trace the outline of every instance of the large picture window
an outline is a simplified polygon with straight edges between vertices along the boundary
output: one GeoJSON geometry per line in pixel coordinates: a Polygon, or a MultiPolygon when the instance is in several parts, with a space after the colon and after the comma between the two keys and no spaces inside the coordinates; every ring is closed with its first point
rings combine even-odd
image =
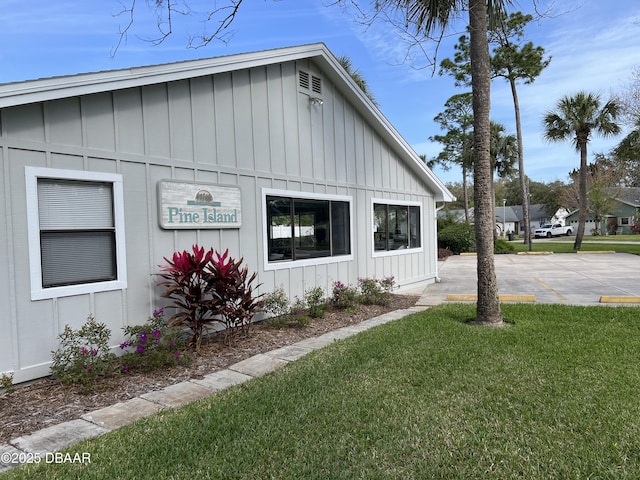
{"type": "Polygon", "coordinates": [[[124,232],[122,202],[122,183],[120,175],[26,167],[27,201],[29,216],[29,240],[32,299],[50,298],[126,287],[124,260],[124,232]]]}
{"type": "Polygon", "coordinates": [[[375,252],[385,252],[412,249],[418,249],[422,247],[421,230],[421,209],[419,205],[385,203],[374,201],[373,205],[374,249],[375,252]]]}
{"type": "Polygon", "coordinates": [[[313,198],[288,196],[281,194],[265,194],[266,227],[266,241],[268,264],[330,258],[351,255],[351,238],[350,201],[341,197],[332,198],[314,195],[313,198]]]}

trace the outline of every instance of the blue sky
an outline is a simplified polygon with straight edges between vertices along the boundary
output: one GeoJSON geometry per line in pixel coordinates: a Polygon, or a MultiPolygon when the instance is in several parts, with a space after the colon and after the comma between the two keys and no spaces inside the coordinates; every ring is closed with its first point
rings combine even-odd
{"type": "MultiPolygon", "coordinates": [[[[155,37],[155,20],[144,1],[138,0],[136,24],[114,58],[111,54],[118,41],[119,28],[126,23],[126,17],[117,15],[130,0],[4,0],[0,15],[0,83],[178,61],[318,42],[323,42],[337,55],[347,55],[367,81],[384,114],[420,155],[436,156],[442,147],[427,140],[430,136],[441,133],[433,121],[450,96],[464,90],[455,88],[450,78],[434,76],[423,55],[413,50],[413,59],[407,62],[407,45],[391,25],[380,23],[366,29],[330,0],[245,0],[231,28],[233,34],[227,43],[214,42],[200,49],[186,49],[188,34],[201,32],[202,16],[198,14],[217,1],[219,5],[227,0],[191,0],[192,15],[174,17],[174,34],[160,46],[154,46],[143,39],[155,37]]],[[[562,96],[584,90],[599,94],[606,100],[630,81],[633,69],[640,66],[640,1],[563,0],[554,4],[553,16],[528,25],[527,39],[543,47],[552,58],[551,64],[533,84],[519,86],[524,136],[526,173],[535,181],[566,180],[568,172],[577,166],[579,159],[571,144],[549,144],[543,140],[542,117],[562,96]]],[[[515,132],[511,94],[506,82],[497,79],[492,86],[492,119],[504,124],[510,134],[515,132]]],[[[462,23],[452,30],[438,51],[438,61],[453,54],[453,44],[464,27],[462,23]]],[[[590,147],[590,161],[594,152],[608,152],[622,137],[610,139],[593,138],[590,147]]],[[[460,180],[460,171],[435,169],[444,182],[460,180]]],[[[531,12],[533,0],[515,2],[515,9],[531,12]]],[[[436,45],[425,44],[423,49],[432,54],[436,45]]]]}

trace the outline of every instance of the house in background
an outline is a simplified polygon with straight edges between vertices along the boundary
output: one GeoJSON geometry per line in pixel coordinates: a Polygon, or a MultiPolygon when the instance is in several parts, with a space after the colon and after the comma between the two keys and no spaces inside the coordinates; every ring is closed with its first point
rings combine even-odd
{"type": "MultiPolygon", "coordinates": [[[[585,226],[585,235],[593,235],[597,230],[601,235],[618,234],[628,234],[632,233],[632,227],[635,225],[640,213],[640,187],[620,187],[616,189],[614,206],[611,209],[601,220],[599,225],[596,224],[596,220],[594,216],[591,212],[587,215],[587,220],[585,226]]],[[[575,210],[567,218],[567,224],[573,224],[577,230],[579,215],[579,211],[575,210]]]]}
{"type": "MultiPolygon", "coordinates": [[[[496,231],[497,235],[502,236],[509,232],[516,233],[520,235],[524,235],[524,217],[522,205],[504,206],[500,205],[496,205],[496,231]]],[[[543,204],[533,204],[529,206],[531,231],[546,223],[553,222],[558,222],[564,225],[565,219],[568,214],[567,210],[563,208],[559,208],[555,214],[551,217],[545,212],[543,204]]],[[[439,218],[450,218],[457,222],[465,222],[464,209],[443,209],[438,212],[439,218]]],[[[469,210],[470,221],[473,225],[473,206],[469,210]]]]}
{"type": "MultiPolygon", "coordinates": [[[[547,223],[560,223],[565,225],[566,218],[569,212],[565,208],[561,207],[557,210],[553,216],[549,216],[545,209],[545,204],[531,204],[529,207],[530,231],[531,231],[547,223]]],[[[519,229],[518,231],[520,235],[524,235],[524,222],[523,205],[512,206],[514,213],[518,220],[519,229]]]]}
{"type": "Polygon", "coordinates": [[[0,205],[3,212],[0,245],[0,372],[13,371],[17,383],[49,374],[51,355],[66,324],[78,329],[90,314],[112,331],[111,345],[122,342],[122,327],[144,323],[152,310],[166,305],[155,283],[163,258],[197,244],[243,258],[250,271],[257,271],[262,293],[283,285],[291,299],[318,285],[328,292],[334,280],[356,285],[358,278],[394,276],[402,289],[427,285],[437,279],[436,209],[454,197],[366,96],[322,43],[303,46],[162,65],[44,79],[0,85],[0,205]]]}

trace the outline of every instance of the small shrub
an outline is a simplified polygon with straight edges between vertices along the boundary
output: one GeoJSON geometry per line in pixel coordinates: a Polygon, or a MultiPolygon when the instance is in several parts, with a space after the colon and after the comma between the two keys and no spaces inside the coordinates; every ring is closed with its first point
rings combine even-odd
{"type": "Polygon", "coordinates": [[[386,306],[389,305],[391,298],[391,293],[395,285],[395,280],[393,275],[382,279],[368,278],[362,278],[358,279],[360,292],[360,302],[365,304],[386,306]]]}
{"type": "Polygon", "coordinates": [[[325,293],[322,287],[315,287],[305,291],[304,298],[306,304],[308,315],[312,318],[320,318],[324,317],[325,312],[327,308],[327,300],[325,297],[325,293]]]}
{"type": "Polygon", "coordinates": [[[90,390],[99,378],[112,375],[115,371],[114,354],[110,352],[108,343],[111,333],[105,324],[97,322],[91,314],[84,325],[79,330],[73,330],[67,325],[59,336],[60,346],[57,351],[52,352],[52,362],[51,370],[54,378],[60,379],[63,383],[78,384],[85,390],[90,390]]]}
{"type": "Polygon", "coordinates": [[[357,304],[358,294],[356,289],[350,286],[346,285],[339,281],[333,282],[332,296],[328,304],[335,308],[350,310],[354,309],[357,304]]]}
{"type": "Polygon", "coordinates": [[[447,226],[438,232],[438,244],[440,248],[447,249],[456,254],[475,251],[475,237],[474,228],[471,224],[464,223],[455,223],[447,226]]]}
{"type": "Polygon", "coordinates": [[[274,291],[264,294],[263,299],[264,307],[264,311],[272,317],[276,317],[288,314],[290,311],[290,302],[283,286],[278,286],[274,291]]]}
{"type": "Polygon", "coordinates": [[[164,309],[154,311],[145,324],[124,327],[123,330],[128,339],[119,346],[125,352],[119,360],[123,372],[127,372],[133,369],[151,370],[166,366],[188,363],[190,359],[183,350],[185,343],[179,328],[169,326],[164,318],[164,309]]]}
{"type": "MultiPolygon", "coordinates": [[[[309,324],[311,320],[309,315],[307,315],[307,306],[304,299],[300,299],[297,295],[291,303],[287,298],[282,289],[282,295],[285,295],[277,301],[278,305],[276,309],[280,314],[272,317],[267,320],[267,323],[274,328],[283,328],[301,326],[305,326],[309,324]],[[286,310],[283,309],[284,305],[283,298],[286,300],[286,310]]],[[[268,293],[264,304],[272,304],[268,293]]],[[[268,307],[265,306],[265,311],[268,311],[268,307]]],[[[280,296],[280,294],[276,294],[276,296],[280,296]]]]}
{"type": "Polygon", "coordinates": [[[494,253],[499,254],[506,254],[515,252],[515,248],[512,244],[501,239],[496,239],[494,242],[494,253]]]}
{"type": "Polygon", "coordinates": [[[11,371],[7,372],[3,372],[0,376],[0,388],[4,389],[6,394],[10,394],[14,392],[16,387],[13,383],[13,378],[14,372],[11,371]]]}

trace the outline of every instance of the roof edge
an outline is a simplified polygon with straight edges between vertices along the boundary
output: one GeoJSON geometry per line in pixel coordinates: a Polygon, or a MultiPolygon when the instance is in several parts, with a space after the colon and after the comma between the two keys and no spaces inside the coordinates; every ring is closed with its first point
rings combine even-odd
{"type": "Polygon", "coordinates": [[[323,42],[310,44],[200,59],[171,63],[54,77],[10,83],[0,85],[0,108],[15,106],[124,89],[187,79],[267,65],[279,62],[295,61],[306,58],[314,59],[324,64],[335,78],[344,86],[348,97],[355,104],[373,125],[386,140],[399,146],[395,151],[400,154],[416,174],[420,175],[433,190],[435,201],[449,202],[456,199],[442,182],[427,166],[418,155],[372,101],[366,96],[340,64],[337,59],[323,42]]]}

